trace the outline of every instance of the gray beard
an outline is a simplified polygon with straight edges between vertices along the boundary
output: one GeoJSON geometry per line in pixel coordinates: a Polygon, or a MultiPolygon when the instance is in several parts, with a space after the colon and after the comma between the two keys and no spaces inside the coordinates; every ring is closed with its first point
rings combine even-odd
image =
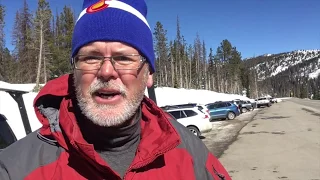
{"type": "Polygon", "coordinates": [[[111,81],[102,81],[101,79],[97,79],[96,81],[91,84],[89,89],[86,93],[87,98],[82,94],[82,90],[77,79],[74,74],[74,84],[76,91],[76,96],[78,101],[78,105],[84,115],[95,124],[99,126],[106,127],[112,127],[121,125],[132,118],[138,109],[144,96],[144,91],[146,87],[146,83],[148,76],[144,76],[144,80],[141,84],[141,86],[136,88],[133,97],[129,100],[126,95],[127,90],[124,85],[120,85],[120,86],[116,84],[111,81]],[[107,87],[111,87],[120,90],[122,97],[125,101],[120,104],[116,105],[112,105],[98,104],[92,99],[92,92],[102,87],[106,88],[107,87]]]}

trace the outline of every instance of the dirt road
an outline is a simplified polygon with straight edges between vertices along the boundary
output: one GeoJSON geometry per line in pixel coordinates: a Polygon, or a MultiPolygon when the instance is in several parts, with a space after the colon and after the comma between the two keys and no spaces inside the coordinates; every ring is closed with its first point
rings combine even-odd
{"type": "Polygon", "coordinates": [[[275,104],[271,107],[260,110],[253,120],[246,125],[240,132],[238,137],[234,139],[234,141],[222,155],[219,159],[227,169],[234,180],[276,180],[280,179],[291,180],[320,180],[320,113],[313,109],[307,109],[304,103],[299,103],[299,100],[291,101],[287,101],[275,104]]]}

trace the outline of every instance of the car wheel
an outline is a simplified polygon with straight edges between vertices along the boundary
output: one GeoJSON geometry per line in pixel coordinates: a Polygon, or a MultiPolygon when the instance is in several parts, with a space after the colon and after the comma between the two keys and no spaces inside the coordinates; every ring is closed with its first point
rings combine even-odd
{"type": "Polygon", "coordinates": [[[243,108],[242,107],[241,112],[244,113],[248,112],[248,109],[247,108],[243,108]]]}
{"type": "Polygon", "coordinates": [[[229,120],[233,120],[236,116],[235,117],[235,113],[231,112],[230,111],[227,115],[227,117],[229,120]]]}
{"type": "Polygon", "coordinates": [[[200,132],[197,128],[193,126],[188,126],[190,127],[186,127],[196,136],[199,137],[200,136],[200,132]]]}

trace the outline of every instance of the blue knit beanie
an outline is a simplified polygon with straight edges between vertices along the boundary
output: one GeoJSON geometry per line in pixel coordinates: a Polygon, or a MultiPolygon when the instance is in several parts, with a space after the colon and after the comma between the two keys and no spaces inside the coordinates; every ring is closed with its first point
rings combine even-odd
{"type": "Polygon", "coordinates": [[[126,43],[138,50],[147,60],[150,65],[152,73],[155,71],[155,56],[153,46],[152,32],[146,19],[147,13],[147,7],[144,0],[84,0],[83,5],[83,9],[78,18],[74,29],[72,43],[72,57],[74,57],[82,46],[95,41],[113,41],[126,43]]]}

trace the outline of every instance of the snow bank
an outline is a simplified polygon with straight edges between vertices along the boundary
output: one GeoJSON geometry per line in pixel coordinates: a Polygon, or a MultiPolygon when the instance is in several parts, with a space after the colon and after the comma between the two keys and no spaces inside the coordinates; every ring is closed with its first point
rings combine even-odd
{"type": "MultiPolygon", "coordinates": [[[[227,101],[236,99],[249,100],[251,99],[240,95],[219,93],[211,91],[206,90],[184,89],[178,89],[166,87],[155,88],[155,90],[158,106],[172,105],[186,103],[197,103],[204,104],[211,103],[217,101],[227,101]]],[[[12,125],[14,132],[18,132],[17,138],[19,139],[25,136],[25,131],[23,126],[21,122],[21,116],[16,102],[7,92],[0,91],[0,113],[6,116],[10,125],[12,125]]],[[[0,81],[0,87],[10,89],[20,90],[30,92],[23,95],[24,101],[31,127],[33,131],[41,127],[40,123],[37,119],[33,107],[33,101],[37,94],[38,93],[31,92],[35,85],[36,84],[11,84],[4,82],[0,81]]],[[[146,88],[145,94],[148,95],[146,88]]]]}

